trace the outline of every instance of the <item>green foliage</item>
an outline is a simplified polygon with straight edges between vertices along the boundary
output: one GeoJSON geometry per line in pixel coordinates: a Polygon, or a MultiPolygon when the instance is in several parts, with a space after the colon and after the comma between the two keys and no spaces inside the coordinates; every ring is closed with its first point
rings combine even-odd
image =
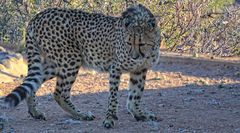
{"type": "MultiPolygon", "coordinates": [[[[159,0],[138,0],[138,3],[141,3],[149,8],[155,15],[158,21],[158,25],[161,29],[163,41],[168,50],[195,53],[207,53],[224,56],[235,55],[240,55],[240,34],[240,21],[240,11],[235,9],[233,5],[235,0],[159,0]]],[[[132,2],[137,2],[134,0],[44,0],[46,1],[38,0],[16,1],[8,0],[10,1],[0,1],[0,45],[4,44],[16,46],[17,45],[23,45],[26,32],[25,28],[32,17],[39,12],[49,7],[70,8],[77,8],[89,12],[98,12],[110,15],[118,15],[132,2]]]]}
{"type": "Polygon", "coordinates": [[[213,0],[209,2],[208,7],[210,9],[220,10],[229,5],[233,4],[235,1],[236,0],[213,0]]]}

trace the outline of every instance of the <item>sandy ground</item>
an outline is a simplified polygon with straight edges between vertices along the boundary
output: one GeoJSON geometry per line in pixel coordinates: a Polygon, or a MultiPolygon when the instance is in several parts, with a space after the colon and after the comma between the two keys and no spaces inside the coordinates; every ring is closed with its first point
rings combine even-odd
{"type": "MultiPolygon", "coordinates": [[[[46,121],[32,119],[27,112],[26,102],[23,102],[13,110],[7,110],[0,109],[0,112],[8,116],[8,120],[4,126],[4,132],[25,133],[99,133],[146,133],[150,132],[165,133],[240,133],[240,66],[239,59],[235,60],[223,60],[197,59],[177,57],[162,57],[158,65],[151,70],[147,76],[146,89],[142,101],[142,107],[156,114],[159,119],[155,122],[137,122],[127,111],[126,106],[128,75],[126,74],[122,75],[119,95],[120,103],[118,117],[119,119],[113,129],[104,129],[102,125],[104,118],[107,105],[108,89],[108,85],[107,74],[101,73],[96,73],[92,71],[81,69],[77,79],[72,90],[72,101],[83,111],[90,111],[95,114],[96,118],[92,121],[77,121],[73,119],[57,105],[52,96],[55,85],[55,79],[44,83],[38,93],[39,108],[46,113],[47,119],[46,121]]],[[[12,83],[0,83],[0,96],[4,96],[21,83],[20,81],[12,83]]]]}

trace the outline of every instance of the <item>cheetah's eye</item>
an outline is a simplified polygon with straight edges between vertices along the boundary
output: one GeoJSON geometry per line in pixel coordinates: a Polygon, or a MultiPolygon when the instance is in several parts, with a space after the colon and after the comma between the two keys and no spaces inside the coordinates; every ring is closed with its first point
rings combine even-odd
{"type": "Polygon", "coordinates": [[[128,20],[125,22],[125,27],[128,27],[129,26],[131,22],[128,20]]]}

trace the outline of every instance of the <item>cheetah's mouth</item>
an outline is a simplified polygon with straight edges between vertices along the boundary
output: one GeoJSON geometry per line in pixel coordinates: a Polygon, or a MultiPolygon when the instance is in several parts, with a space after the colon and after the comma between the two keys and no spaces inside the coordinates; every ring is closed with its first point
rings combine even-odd
{"type": "Polygon", "coordinates": [[[140,42],[141,38],[140,40],[138,36],[137,38],[137,36],[134,32],[133,37],[131,41],[131,43],[128,43],[130,46],[129,54],[130,52],[130,57],[135,60],[144,58],[145,56],[144,52],[142,51],[142,47],[146,46],[145,45],[145,44],[140,42]]]}

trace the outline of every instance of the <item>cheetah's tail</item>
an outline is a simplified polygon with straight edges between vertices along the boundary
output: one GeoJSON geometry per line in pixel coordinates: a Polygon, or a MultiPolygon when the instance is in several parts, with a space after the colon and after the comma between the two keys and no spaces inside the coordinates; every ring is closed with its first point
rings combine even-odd
{"type": "Polygon", "coordinates": [[[38,48],[34,46],[32,39],[31,41],[29,36],[27,36],[26,40],[27,44],[26,45],[27,49],[28,67],[28,74],[26,78],[24,80],[22,84],[17,87],[9,94],[5,97],[4,102],[4,106],[7,108],[11,108],[16,106],[23,100],[30,95],[34,95],[34,94],[43,82],[42,75],[43,67],[41,63],[41,59],[40,52],[38,48]]]}

